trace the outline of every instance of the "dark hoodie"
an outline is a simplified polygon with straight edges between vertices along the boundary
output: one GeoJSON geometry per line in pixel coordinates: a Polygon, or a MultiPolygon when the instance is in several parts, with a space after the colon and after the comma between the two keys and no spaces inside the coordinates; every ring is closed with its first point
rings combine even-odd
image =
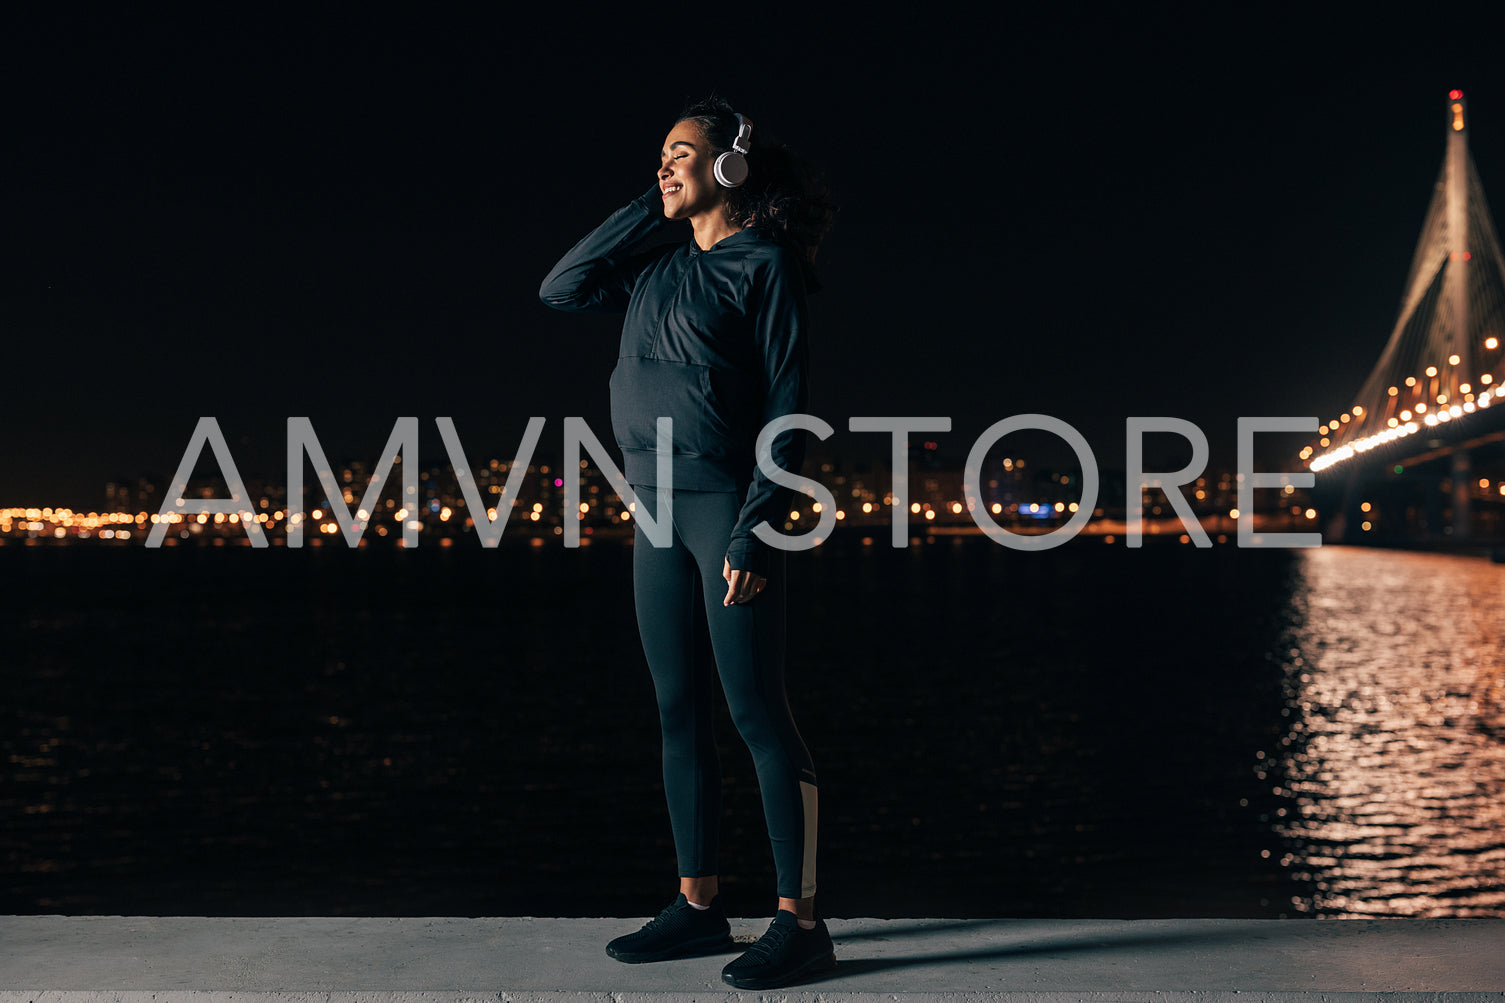
{"type": "MultiPolygon", "coordinates": [[[[554,266],[539,290],[544,304],[567,312],[626,312],[617,365],[610,380],[613,429],[624,456],[626,479],[635,486],[656,484],[656,418],[673,418],[672,484],[675,489],[735,491],[745,498],[726,555],[732,569],[767,574],[769,549],[751,533],[762,520],[781,531],[793,492],[774,484],[758,469],[753,449],[760,430],[773,419],[807,408],[806,275],[799,256],[761,228],[746,226],[703,252],[693,240],[632,253],[664,220],[657,184],[586,236],[554,266]]],[[[805,433],[787,430],[772,441],[771,458],[778,467],[797,474],[803,459],[805,433]]]]}

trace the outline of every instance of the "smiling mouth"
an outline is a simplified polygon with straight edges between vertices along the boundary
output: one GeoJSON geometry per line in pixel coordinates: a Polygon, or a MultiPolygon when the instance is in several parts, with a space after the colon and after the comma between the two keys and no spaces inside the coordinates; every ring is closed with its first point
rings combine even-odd
{"type": "Polygon", "coordinates": [[[662,191],[662,195],[666,198],[681,191],[683,186],[678,184],[665,187],[662,191]]]}

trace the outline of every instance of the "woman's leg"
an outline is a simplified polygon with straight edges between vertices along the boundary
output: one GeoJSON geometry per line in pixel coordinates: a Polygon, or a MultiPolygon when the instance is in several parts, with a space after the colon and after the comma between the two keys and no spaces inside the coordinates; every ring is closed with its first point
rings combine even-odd
{"type": "Polygon", "coordinates": [[[814,892],[817,808],[816,778],[808,751],[797,730],[788,705],[784,679],[786,586],[783,551],[775,551],[766,589],[750,603],[722,606],[727,587],[722,574],[727,546],[740,509],[741,497],[730,492],[675,492],[674,513],[677,537],[685,542],[698,565],[703,606],[720,678],[734,723],[753,756],[775,861],[780,906],[810,919],[814,892]]]}
{"type": "MultiPolygon", "coordinates": [[[[639,527],[635,532],[633,567],[635,607],[643,649],[653,678],[662,728],[664,785],[675,845],[681,887],[689,901],[706,906],[711,899],[696,897],[709,891],[714,898],[721,802],[721,779],[713,726],[714,669],[698,567],[676,532],[672,547],[655,548],[639,527]]],[[[654,510],[657,492],[651,487],[637,489],[638,504],[654,510]]]]}

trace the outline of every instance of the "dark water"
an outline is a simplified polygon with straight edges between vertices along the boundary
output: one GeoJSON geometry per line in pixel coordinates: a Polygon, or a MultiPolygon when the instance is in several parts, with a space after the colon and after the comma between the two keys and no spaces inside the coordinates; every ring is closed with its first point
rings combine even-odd
{"type": "MultiPolygon", "coordinates": [[[[1084,539],[1043,554],[1019,554],[975,536],[899,551],[836,541],[791,560],[792,703],[821,777],[820,908],[829,916],[1505,915],[1505,836],[1480,807],[1505,795],[1505,736],[1497,712],[1503,569],[1478,561],[1359,551],[1199,551],[1168,544],[1133,551],[1084,539]],[[1427,810],[1410,819],[1374,815],[1374,791],[1399,793],[1430,770],[1427,810]],[[1400,579],[1431,602],[1396,608],[1379,576],[1409,559],[1400,579]],[[1379,764],[1343,743],[1390,735],[1379,764]],[[1440,865],[1439,830],[1469,854],[1440,865]],[[1448,626],[1470,616],[1467,644],[1448,626]]],[[[629,546],[481,548],[465,539],[453,548],[288,550],[0,547],[0,913],[495,915],[645,915],[672,896],[674,865],[659,779],[655,705],[632,619],[629,546]]],[[[772,906],[772,865],[749,757],[723,713],[723,890],[733,914],[766,914],[772,906]]]]}
{"type": "Polygon", "coordinates": [[[1286,655],[1289,729],[1269,772],[1289,804],[1276,811],[1287,864],[1305,885],[1295,904],[1299,911],[1319,915],[1505,916],[1505,587],[1505,566],[1436,555],[1363,550],[1322,550],[1303,560],[1303,589],[1291,600],[1297,614],[1286,655]]]}

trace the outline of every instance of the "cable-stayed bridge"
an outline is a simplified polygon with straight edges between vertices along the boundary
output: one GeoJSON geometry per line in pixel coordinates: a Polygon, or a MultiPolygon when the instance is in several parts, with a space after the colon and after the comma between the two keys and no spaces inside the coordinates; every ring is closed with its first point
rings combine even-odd
{"type": "Polygon", "coordinates": [[[1397,318],[1375,368],[1344,411],[1321,424],[1318,440],[1301,450],[1301,458],[1318,477],[1318,492],[1329,500],[1325,530],[1328,539],[1353,541],[1398,536],[1419,536],[1460,540],[1505,535],[1505,483],[1487,475],[1505,459],[1505,261],[1468,143],[1468,113],[1464,93],[1454,90],[1447,95],[1445,156],[1407,278],[1397,318]]]}

